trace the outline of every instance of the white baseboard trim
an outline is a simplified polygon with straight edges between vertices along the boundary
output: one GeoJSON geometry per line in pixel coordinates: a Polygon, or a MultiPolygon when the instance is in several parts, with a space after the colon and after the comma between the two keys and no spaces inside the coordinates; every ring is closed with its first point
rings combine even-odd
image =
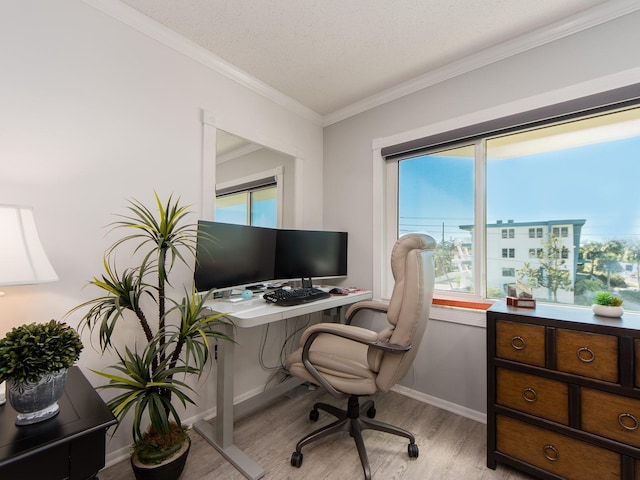
{"type": "Polygon", "coordinates": [[[486,413],[480,412],[433,396],[399,385],[395,385],[391,390],[397,393],[404,395],[408,397],[428,404],[481,423],[487,424],[487,417],[486,413]]]}

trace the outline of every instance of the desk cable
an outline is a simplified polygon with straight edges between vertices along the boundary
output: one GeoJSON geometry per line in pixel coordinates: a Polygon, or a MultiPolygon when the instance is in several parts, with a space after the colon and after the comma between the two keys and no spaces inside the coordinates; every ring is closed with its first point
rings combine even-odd
{"type": "MultiPolygon", "coordinates": [[[[310,314],[306,314],[304,323],[301,326],[297,327],[289,334],[286,333],[289,325],[289,321],[287,318],[286,322],[285,338],[280,351],[280,364],[275,366],[267,366],[264,360],[264,352],[269,334],[270,324],[267,324],[263,330],[263,335],[261,341],[259,356],[259,365],[265,370],[275,372],[268,380],[264,388],[280,373],[284,374],[284,377],[279,381],[283,381],[289,376],[289,372],[287,371],[285,366],[286,352],[287,347],[292,338],[302,331],[307,328],[310,323],[310,314]]],[[[296,317],[296,322],[299,317],[296,317]]]]}

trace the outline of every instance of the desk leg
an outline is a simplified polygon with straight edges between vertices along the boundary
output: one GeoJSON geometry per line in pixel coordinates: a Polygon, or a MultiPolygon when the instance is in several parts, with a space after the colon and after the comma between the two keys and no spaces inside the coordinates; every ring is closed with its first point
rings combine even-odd
{"type": "MultiPolygon", "coordinates": [[[[251,480],[257,480],[263,477],[265,473],[263,469],[233,443],[233,437],[234,407],[233,403],[234,389],[234,354],[235,346],[233,342],[220,341],[218,345],[217,380],[217,405],[216,426],[215,430],[207,421],[196,422],[192,427],[200,434],[246,477],[251,480]]],[[[234,338],[233,326],[225,325],[225,332],[230,338],[234,338]]]]}

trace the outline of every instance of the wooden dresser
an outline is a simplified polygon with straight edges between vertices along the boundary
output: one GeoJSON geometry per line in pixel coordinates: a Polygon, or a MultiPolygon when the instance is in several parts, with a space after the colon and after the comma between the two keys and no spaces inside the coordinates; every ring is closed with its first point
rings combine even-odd
{"type": "Polygon", "coordinates": [[[487,466],[495,470],[498,460],[542,479],[640,480],[640,315],[625,313],[620,319],[595,316],[589,309],[539,305],[534,309],[514,308],[499,302],[487,311],[487,466]]]}

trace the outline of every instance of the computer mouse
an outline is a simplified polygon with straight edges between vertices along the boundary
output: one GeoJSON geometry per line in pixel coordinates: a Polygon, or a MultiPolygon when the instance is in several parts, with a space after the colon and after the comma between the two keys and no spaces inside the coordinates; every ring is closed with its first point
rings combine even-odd
{"type": "Polygon", "coordinates": [[[337,287],[335,287],[329,290],[329,294],[336,295],[346,295],[348,294],[347,290],[337,287]]]}

